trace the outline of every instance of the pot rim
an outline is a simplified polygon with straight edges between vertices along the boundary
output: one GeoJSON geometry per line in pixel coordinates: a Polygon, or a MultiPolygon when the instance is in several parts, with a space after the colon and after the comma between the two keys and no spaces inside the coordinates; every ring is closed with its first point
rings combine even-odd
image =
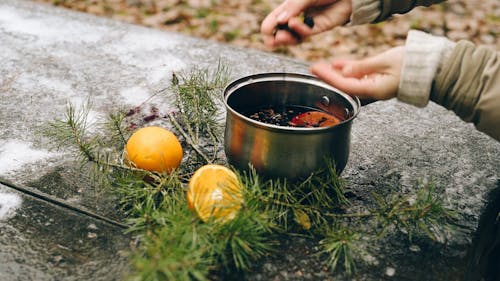
{"type": "Polygon", "coordinates": [[[235,79],[228,84],[223,90],[224,96],[224,104],[227,110],[239,117],[241,119],[258,127],[288,132],[319,132],[332,130],[344,124],[349,123],[358,115],[361,105],[359,98],[355,96],[351,96],[336,88],[320,80],[315,76],[307,74],[279,72],[270,72],[268,73],[261,73],[250,75],[235,79]],[[270,124],[252,119],[240,113],[232,108],[228,103],[228,99],[231,94],[237,90],[252,83],[260,82],[264,82],[267,81],[290,81],[307,83],[321,87],[334,92],[338,94],[348,101],[353,107],[353,114],[348,118],[335,125],[322,127],[300,127],[282,126],[270,124]]]}

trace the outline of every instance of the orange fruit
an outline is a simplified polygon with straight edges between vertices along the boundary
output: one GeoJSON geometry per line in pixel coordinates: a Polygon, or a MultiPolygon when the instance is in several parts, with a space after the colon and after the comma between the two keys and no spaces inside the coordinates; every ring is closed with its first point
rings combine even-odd
{"type": "Polygon", "coordinates": [[[208,164],[198,169],[191,178],[189,182],[189,186],[187,192],[187,199],[189,208],[194,210],[203,222],[213,218],[222,222],[226,222],[234,218],[241,207],[243,201],[242,194],[242,186],[234,172],[225,166],[213,164],[208,164]]]}
{"type": "Polygon", "coordinates": [[[159,172],[170,172],[179,166],[183,156],[183,152],[182,147],[177,137],[170,131],[160,127],[151,126],[142,128],[133,133],[127,142],[125,149],[125,156],[127,160],[132,166],[145,170],[159,172]]]}

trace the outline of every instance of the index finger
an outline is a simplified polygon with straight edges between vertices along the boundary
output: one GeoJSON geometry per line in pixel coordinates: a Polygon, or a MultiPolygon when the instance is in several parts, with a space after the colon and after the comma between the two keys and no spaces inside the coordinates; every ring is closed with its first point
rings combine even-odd
{"type": "Polygon", "coordinates": [[[338,89],[350,95],[354,95],[363,98],[376,98],[376,94],[374,89],[376,89],[376,82],[372,79],[362,79],[355,77],[347,77],[343,75],[339,69],[333,68],[330,64],[324,63],[317,63],[311,67],[311,72],[319,78],[324,81],[328,84],[333,86],[338,89]]]}
{"type": "Polygon", "coordinates": [[[270,13],[266,17],[261,24],[261,33],[264,38],[264,42],[266,45],[273,46],[275,42],[274,35],[277,25],[287,23],[291,18],[299,15],[306,9],[308,5],[308,1],[300,0],[287,0],[280,5],[270,13]]]}

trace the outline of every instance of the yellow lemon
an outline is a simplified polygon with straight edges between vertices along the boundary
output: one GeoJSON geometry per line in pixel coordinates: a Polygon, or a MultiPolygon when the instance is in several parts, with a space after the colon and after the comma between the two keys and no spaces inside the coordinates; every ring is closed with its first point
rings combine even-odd
{"type": "Polygon", "coordinates": [[[206,221],[212,217],[223,222],[226,222],[234,218],[241,207],[243,201],[242,194],[242,187],[235,173],[227,167],[221,165],[209,164],[198,169],[191,178],[189,182],[189,186],[187,192],[187,199],[190,209],[194,209],[201,220],[206,221]]]}
{"type": "Polygon", "coordinates": [[[170,172],[179,166],[183,156],[183,152],[182,147],[177,137],[170,131],[160,127],[151,126],[142,128],[133,133],[127,142],[125,149],[125,158],[135,167],[149,171],[164,172],[170,172]]]}

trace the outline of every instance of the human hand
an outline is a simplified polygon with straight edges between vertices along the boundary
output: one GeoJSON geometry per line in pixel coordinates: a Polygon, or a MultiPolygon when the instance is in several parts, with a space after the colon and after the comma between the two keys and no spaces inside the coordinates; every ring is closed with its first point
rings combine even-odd
{"type": "Polygon", "coordinates": [[[396,97],[400,80],[402,66],[404,53],[404,47],[395,47],[375,56],[358,60],[350,60],[342,59],[334,60],[331,64],[327,63],[317,63],[311,66],[310,71],[320,79],[334,87],[350,95],[357,96],[362,99],[367,99],[384,100],[396,97]]]}
{"type": "Polygon", "coordinates": [[[271,12],[263,21],[261,25],[261,31],[265,44],[270,47],[275,47],[280,45],[295,44],[300,43],[301,39],[333,28],[344,24],[348,22],[351,14],[352,8],[351,0],[286,0],[271,12]],[[302,13],[313,19],[314,25],[312,28],[298,18],[302,13]],[[290,31],[277,29],[278,25],[287,25],[290,31]]]}

